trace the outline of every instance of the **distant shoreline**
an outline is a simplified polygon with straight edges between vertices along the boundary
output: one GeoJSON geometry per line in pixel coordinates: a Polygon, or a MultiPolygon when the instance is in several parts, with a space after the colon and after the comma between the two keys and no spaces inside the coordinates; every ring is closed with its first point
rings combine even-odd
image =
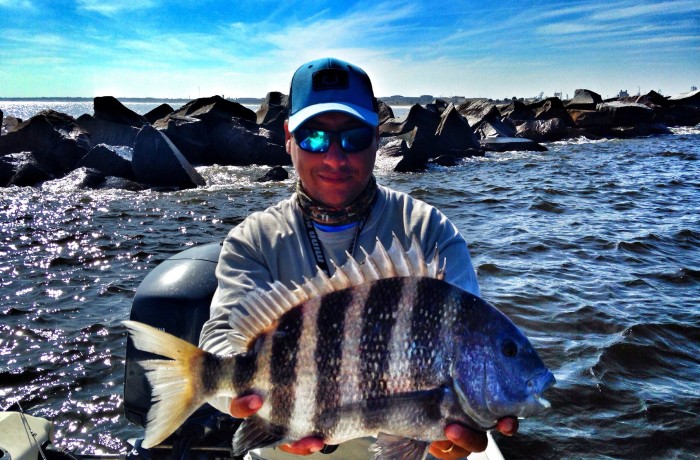
{"type": "MultiPolygon", "coordinates": [[[[475,98],[455,97],[435,97],[430,95],[412,96],[396,96],[378,97],[378,99],[391,106],[410,106],[416,104],[426,105],[432,102],[436,99],[442,99],[450,102],[459,103],[478,100],[489,101],[492,100],[484,97],[475,98]]],[[[0,102],[16,101],[17,102],[92,102],[95,97],[0,97],[0,102]]],[[[176,103],[181,104],[189,102],[197,98],[190,99],[186,98],[165,98],[143,97],[115,97],[123,103],[176,103]]],[[[255,104],[261,105],[266,98],[243,97],[241,98],[227,98],[228,100],[242,104],[252,105],[255,104]]],[[[495,100],[492,102],[501,102],[495,100]]]]}

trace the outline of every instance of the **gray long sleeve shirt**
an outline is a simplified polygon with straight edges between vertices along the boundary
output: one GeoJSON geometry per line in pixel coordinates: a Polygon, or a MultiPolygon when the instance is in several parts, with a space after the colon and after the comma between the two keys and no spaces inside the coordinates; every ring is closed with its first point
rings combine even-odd
{"type": "MultiPolygon", "coordinates": [[[[231,230],[224,243],[216,270],[218,285],[210,309],[210,318],[203,327],[199,343],[203,349],[221,355],[230,354],[233,350],[226,337],[230,331],[229,318],[232,308],[239,308],[241,300],[254,288],[265,288],[274,281],[280,281],[292,288],[292,281],[300,284],[317,273],[317,264],[296,196],[291,197],[264,211],[253,213],[240,224],[231,230]]],[[[445,280],[478,296],[479,289],[467,244],[453,224],[437,209],[404,193],[379,186],[378,197],[358,236],[353,257],[360,258],[362,246],[368,253],[373,252],[377,239],[387,248],[391,246],[394,233],[405,248],[410,247],[412,235],[416,237],[427,260],[431,259],[437,246],[441,258],[446,260],[445,280]]],[[[340,266],[346,262],[345,251],[350,247],[355,236],[355,227],[339,232],[316,231],[326,258],[340,266]]],[[[221,397],[210,403],[219,410],[228,414],[231,398],[221,397]]],[[[262,458],[287,458],[286,454],[268,449],[262,458]]],[[[359,451],[367,452],[363,444],[359,451]]],[[[328,263],[331,270],[334,264],[328,263]]]]}

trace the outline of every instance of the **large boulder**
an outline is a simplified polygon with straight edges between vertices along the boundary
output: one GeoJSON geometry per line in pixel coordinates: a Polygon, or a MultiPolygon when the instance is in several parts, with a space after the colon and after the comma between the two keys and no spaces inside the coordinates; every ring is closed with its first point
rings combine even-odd
{"type": "Polygon", "coordinates": [[[674,105],[662,108],[661,110],[657,111],[655,119],[669,126],[694,126],[700,123],[700,106],[686,105],[674,105]]]}
{"type": "Polygon", "coordinates": [[[643,104],[651,108],[664,107],[669,105],[668,98],[652,90],[648,93],[644,95],[620,97],[618,101],[622,102],[643,104]]]}
{"type": "Polygon", "coordinates": [[[218,96],[203,98],[199,98],[189,102],[171,114],[173,116],[188,116],[199,119],[208,124],[215,124],[219,122],[224,122],[233,117],[255,122],[257,119],[256,113],[242,105],[236,102],[230,101],[218,96]]]}
{"type": "Polygon", "coordinates": [[[260,182],[281,181],[287,180],[289,178],[289,174],[285,168],[281,166],[274,166],[263,175],[255,179],[256,182],[260,182]]]}
{"type": "Polygon", "coordinates": [[[273,140],[283,146],[285,137],[284,127],[284,123],[288,116],[288,96],[279,92],[271,92],[267,94],[265,99],[256,113],[256,122],[273,133],[273,140]]]}
{"type": "Polygon", "coordinates": [[[669,104],[677,106],[679,105],[700,107],[700,90],[697,90],[685,93],[675,96],[669,98],[668,100],[669,104]]]}
{"type": "Polygon", "coordinates": [[[575,91],[574,98],[569,101],[566,105],[566,109],[591,110],[595,110],[597,104],[603,102],[601,95],[590,90],[586,89],[576,89],[575,91]]]}
{"type": "Polygon", "coordinates": [[[0,136],[16,130],[22,122],[22,119],[12,116],[7,116],[7,115],[3,117],[0,130],[0,136]]]}
{"type": "Polygon", "coordinates": [[[280,111],[287,112],[288,102],[288,96],[280,92],[269,92],[266,96],[258,110],[256,112],[256,122],[261,125],[264,125],[277,118],[280,111]]]}
{"type": "Polygon", "coordinates": [[[412,132],[408,134],[382,143],[376,155],[381,158],[380,163],[386,168],[392,168],[397,172],[415,172],[424,171],[427,167],[429,156],[426,143],[421,139],[417,127],[412,132]]]}
{"type": "Polygon", "coordinates": [[[504,119],[507,121],[496,120],[492,121],[482,121],[474,130],[478,138],[482,139],[498,137],[515,137],[516,131],[512,121],[508,119],[504,119]]]}
{"type": "Polygon", "coordinates": [[[3,176],[10,175],[10,179],[4,184],[8,186],[35,186],[53,177],[41,168],[31,152],[20,152],[7,155],[3,158],[5,167],[3,176]]]}
{"type": "Polygon", "coordinates": [[[453,104],[449,104],[447,108],[442,113],[440,121],[435,133],[436,139],[433,152],[429,153],[430,158],[448,154],[459,157],[472,156],[480,150],[480,144],[474,132],[467,121],[457,110],[453,104]]]}
{"type": "Polygon", "coordinates": [[[659,119],[668,125],[679,126],[693,126],[700,123],[700,90],[696,90],[688,93],[684,93],[677,96],[671,97],[667,100],[668,106],[664,108],[659,119]]]}
{"type": "Polygon", "coordinates": [[[406,140],[401,138],[395,138],[384,143],[378,148],[377,156],[392,157],[400,157],[408,152],[408,146],[406,140]]]}
{"type": "Polygon", "coordinates": [[[391,119],[393,119],[395,116],[391,107],[388,104],[378,99],[376,100],[378,111],[378,119],[380,125],[391,119]]]}
{"type": "Polygon", "coordinates": [[[597,111],[607,113],[611,116],[613,126],[624,126],[628,127],[637,125],[643,123],[652,123],[654,116],[654,110],[642,104],[614,101],[597,104],[597,111]]]}
{"type": "Polygon", "coordinates": [[[114,147],[103,144],[99,144],[92,149],[77,163],[76,168],[84,167],[99,171],[105,176],[115,176],[125,178],[131,180],[135,179],[132,164],[133,150],[127,147],[114,147]]]}
{"type": "Polygon", "coordinates": [[[394,166],[394,171],[399,172],[418,172],[426,170],[432,151],[430,143],[421,135],[416,127],[407,141],[402,140],[401,149],[403,152],[402,159],[394,166]]]}
{"type": "Polygon", "coordinates": [[[100,97],[95,97],[93,101],[94,107],[94,118],[114,123],[141,128],[147,122],[145,118],[125,106],[115,98],[111,96],[104,96],[100,97]]]}
{"type": "Polygon", "coordinates": [[[178,116],[172,114],[156,122],[153,126],[157,129],[160,130],[172,141],[191,164],[196,165],[211,165],[217,162],[209,153],[212,142],[210,133],[202,120],[193,117],[185,116],[178,116]]]}
{"type": "MultiPolygon", "coordinates": [[[[240,104],[224,99],[219,96],[192,100],[179,109],[156,122],[153,126],[157,129],[164,131],[187,159],[193,164],[201,165],[224,164],[234,164],[227,159],[230,155],[230,145],[224,147],[217,145],[221,138],[232,125],[239,126],[243,124],[255,133],[259,129],[256,113],[240,104]],[[227,155],[219,154],[225,150],[227,155]],[[222,158],[227,162],[222,164],[222,158]]],[[[278,147],[283,149],[283,142],[271,134],[269,142],[278,142],[278,147]]]]}
{"type": "Polygon", "coordinates": [[[425,108],[430,111],[440,116],[447,109],[450,104],[446,101],[440,98],[433,100],[433,102],[426,104],[425,108]]]}
{"type": "Polygon", "coordinates": [[[523,121],[516,125],[516,136],[529,139],[536,142],[541,142],[556,141],[570,137],[570,128],[567,122],[558,118],[543,120],[535,120],[523,121]]]}
{"type": "Polygon", "coordinates": [[[500,121],[502,116],[498,108],[491,102],[483,100],[477,100],[473,101],[468,101],[457,106],[458,112],[465,117],[470,126],[476,130],[479,128],[480,124],[485,122],[494,123],[500,121]]]}
{"type": "Polygon", "coordinates": [[[128,146],[133,148],[139,128],[133,126],[128,124],[119,123],[95,117],[87,114],[83,114],[77,119],[77,123],[83,131],[87,133],[90,139],[92,145],[104,144],[115,146],[128,146]]]}
{"type": "Polygon", "coordinates": [[[30,151],[42,170],[54,177],[59,177],[73,169],[75,165],[91,148],[90,140],[85,133],[78,125],[73,117],[50,110],[39,113],[30,119],[20,124],[17,129],[0,137],[0,156],[14,153],[30,151]]]}
{"type": "Polygon", "coordinates": [[[534,120],[541,120],[560,119],[569,126],[573,126],[573,121],[568,112],[559,98],[556,97],[552,98],[548,98],[531,105],[534,116],[534,120]]]}
{"type": "Polygon", "coordinates": [[[211,140],[209,152],[209,158],[213,163],[223,165],[252,165],[252,164],[273,166],[278,165],[291,165],[291,158],[283,146],[276,142],[276,137],[272,132],[256,124],[232,117],[228,123],[220,123],[210,132],[211,140]]]}
{"type": "Polygon", "coordinates": [[[512,121],[517,121],[532,120],[534,117],[533,111],[523,102],[518,100],[514,100],[506,106],[500,108],[500,111],[503,117],[508,119],[512,121]]]}
{"type": "Polygon", "coordinates": [[[185,158],[175,145],[162,133],[147,123],[139,132],[135,144],[132,161],[132,166],[136,180],[149,186],[163,187],[192,188],[205,185],[205,181],[202,177],[185,158]]]}
{"type": "Polygon", "coordinates": [[[99,171],[89,168],[82,167],[74,170],[62,178],[51,180],[42,183],[41,188],[43,191],[56,192],[69,191],[79,189],[92,189],[96,188],[105,182],[105,176],[99,171]]]}
{"type": "Polygon", "coordinates": [[[143,115],[146,121],[152,125],[156,123],[160,119],[164,118],[175,111],[169,104],[163,103],[143,115]]]}
{"type": "Polygon", "coordinates": [[[606,130],[612,127],[612,117],[610,112],[604,111],[571,109],[569,112],[573,121],[574,121],[576,127],[583,128],[605,129],[606,130]]]}
{"type": "Polygon", "coordinates": [[[385,137],[402,135],[410,133],[417,128],[423,136],[429,137],[433,136],[439,125],[441,120],[440,116],[434,111],[429,110],[418,104],[414,104],[404,118],[400,119],[389,119],[380,126],[380,134],[385,137]]]}

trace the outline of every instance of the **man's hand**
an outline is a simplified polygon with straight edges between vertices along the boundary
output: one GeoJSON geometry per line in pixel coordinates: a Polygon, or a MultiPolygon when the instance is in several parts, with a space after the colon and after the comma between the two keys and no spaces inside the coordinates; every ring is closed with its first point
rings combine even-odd
{"type": "MultiPolygon", "coordinates": [[[[481,452],[485,450],[487,445],[487,440],[486,433],[470,429],[457,424],[450,424],[445,429],[445,434],[448,440],[442,441],[436,441],[431,444],[429,452],[435,457],[442,460],[454,460],[467,457],[471,452],[481,452]]],[[[496,430],[505,435],[510,436],[514,435],[517,431],[518,427],[518,422],[517,418],[511,417],[504,417],[497,422],[496,430]]]]}

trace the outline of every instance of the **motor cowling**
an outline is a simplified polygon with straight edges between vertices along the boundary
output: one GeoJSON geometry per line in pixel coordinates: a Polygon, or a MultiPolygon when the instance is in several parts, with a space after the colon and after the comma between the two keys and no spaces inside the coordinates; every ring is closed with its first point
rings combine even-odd
{"type": "MultiPolygon", "coordinates": [[[[130,319],[150,325],[196,345],[199,341],[200,332],[204,323],[209,317],[209,307],[217,285],[215,270],[222,245],[218,243],[211,243],[188,249],[171,257],[160,264],[147,275],[137,289],[132,304],[130,319]]],[[[148,411],[151,405],[151,389],[143,369],[137,362],[149,359],[157,359],[161,357],[136,349],[130,340],[127,340],[124,398],[125,415],[130,422],[145,427],[148,411]]]]}

